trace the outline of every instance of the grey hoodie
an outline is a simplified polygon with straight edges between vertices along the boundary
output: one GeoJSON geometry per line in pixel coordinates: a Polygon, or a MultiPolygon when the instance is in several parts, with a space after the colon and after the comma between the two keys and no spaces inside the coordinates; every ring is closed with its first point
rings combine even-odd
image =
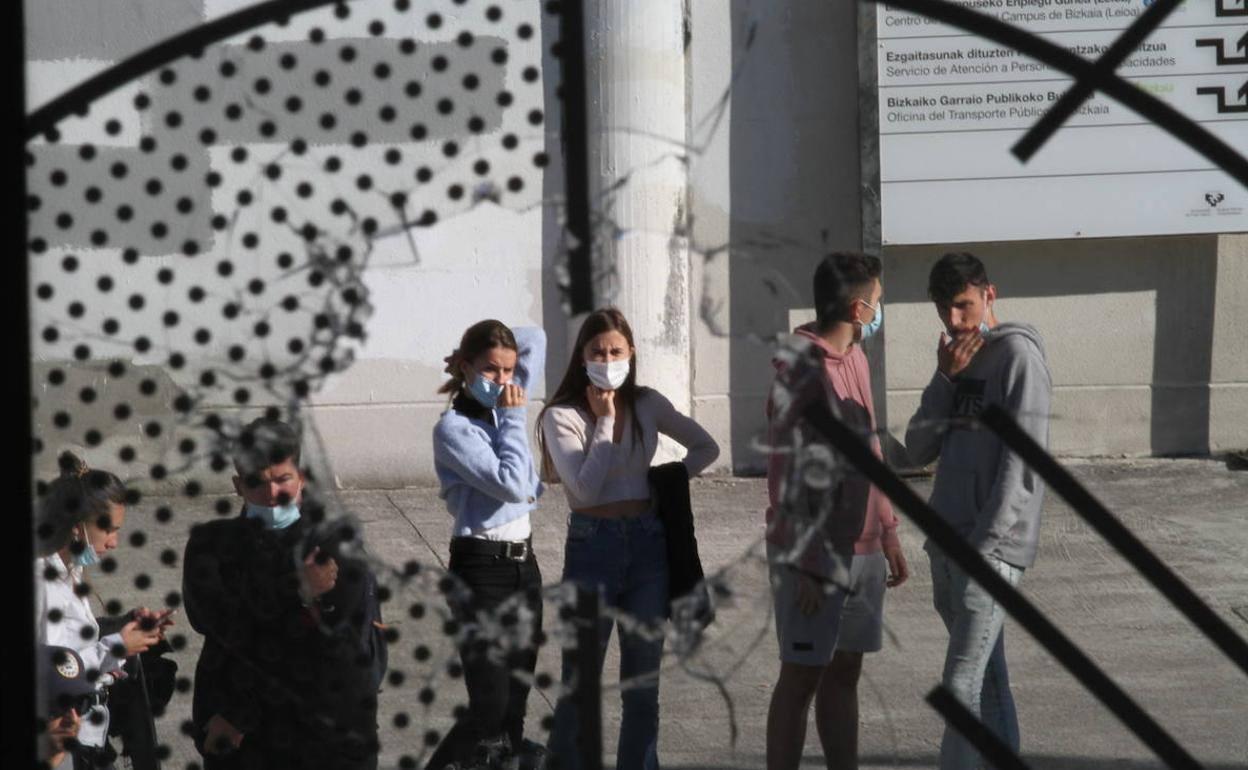
{"type": "Polygon", "coordinates": [[[915,465],[926,465],[939,458],[930,505],[980,552],[1019,567],[1030,567],[1036,558],[1044,487],[1041,478],[991,432],[967,419],[978,415],[988,404],[1000,404],[1036,442],[1047,448],[1051,382],[1040,335],[1034,327],[1020,323],[1001,323],[984,335],[985,344],[963,371],[950,380],[937,371],[923,393],[919,410],[910,421],[906,434],[907,453],[915,465]]]}

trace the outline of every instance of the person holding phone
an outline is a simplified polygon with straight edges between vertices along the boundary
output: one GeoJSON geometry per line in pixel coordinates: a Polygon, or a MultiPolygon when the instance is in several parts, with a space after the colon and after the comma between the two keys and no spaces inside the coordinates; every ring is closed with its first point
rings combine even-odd
{"type": "Polygon", "coordinates": [[[171,621],[172,610],[154,611],[142,607],[118,618],[96,618],[90,604],[91,588],[85,581],[85,570],[101,561],[101,557],[117,548],[126,513],[127,490],[118,477],[110,472],[92,468],[68,451],[60,456],[60,475],[48,485],[38,508],[36,576],[36,600],[38,643],[73,649],[88,672],[97,672],[93,693],[86,699],[75,743],[70,751],[75,770],[112,767],[117,754],[108,741],[108,687],[121,676],[126,657],[143,652],[160,642],[171,621]]]}

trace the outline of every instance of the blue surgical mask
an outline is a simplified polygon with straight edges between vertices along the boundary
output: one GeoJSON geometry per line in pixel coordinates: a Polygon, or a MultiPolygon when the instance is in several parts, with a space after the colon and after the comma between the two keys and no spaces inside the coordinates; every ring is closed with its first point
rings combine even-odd
{"type": "Polygon", "coordinates": [[[878,332],[881,327],[883,314],[882,305],[872,305],[864,301],[861,302],[874,310],[874,317],[870,323],[862,325],[860,339],[865,341],[878,332]]]}
{"type": "Polygon", "coordinates": [[[469,394],[482,405],[491,409],[495,408],[502,391],[503,387],[482,375],[478,374],[469,384],[467,389],[469,394]]]}
{"type": "Polygon", "coordinates": [[[73,554],[73,560],[76,565],[82,567],[88,567],[99,563],[99,557],[98,553],[91,544],[89,540],[85,535],[82,540],[83,548],[80,552],[73,554]]]}
{"type": "Polygon", "coordinates": [[[986,321],[981,321],[981,323],[979,326],[979,330],[981,335],[989,333],[990,328],[986,321]]]}
{"type": "Polygon", "coordinates": [[[301,514],[297,503],[292,502],[285,505],[273,506],[263,506],[247,503],[244,514],[248,517],[260,519],[267,529],[285,529],[291,525],[300,518],[301,514]]]}

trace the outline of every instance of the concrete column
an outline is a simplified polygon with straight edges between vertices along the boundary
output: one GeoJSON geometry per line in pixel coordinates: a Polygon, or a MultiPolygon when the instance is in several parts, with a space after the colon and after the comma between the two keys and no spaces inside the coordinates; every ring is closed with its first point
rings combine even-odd
{"type": "Polygon", "coordinates": [[[595,231],[598,235],[595,294],[599,305],[613,304],[625,314],[633,329],[637,348],[639,382],[658,389],[686,414],[691,402],[690,289],[688,244],[685,236],[687,168],[680,158],[686,135],[686,87],[683,3],[666,0],[599,0],[585,3],[590,185],[595,231]]]}
{"type": "Polygon", "coordinates": [[[1248,339],[1243,332],[1248,326],[1248,234],[1229,234],[1218,236],[1216,290],[1213,325],[1212,360],[1210,383],[1210,400],[1209,451],[1213,453],[1248,449],[1248,339]]]}

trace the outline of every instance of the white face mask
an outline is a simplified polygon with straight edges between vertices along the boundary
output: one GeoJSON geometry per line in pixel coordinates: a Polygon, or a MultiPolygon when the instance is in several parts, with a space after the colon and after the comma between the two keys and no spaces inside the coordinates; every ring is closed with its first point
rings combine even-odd
{"type": "Polygon", "coordinates": [[[629,359],[607,362],[587,362],[585,366],[586,372],[591,382],[596,386],[604,390],[614,390],[619,388],[625,381],[629,375],[631,364],[629,359]]]}

